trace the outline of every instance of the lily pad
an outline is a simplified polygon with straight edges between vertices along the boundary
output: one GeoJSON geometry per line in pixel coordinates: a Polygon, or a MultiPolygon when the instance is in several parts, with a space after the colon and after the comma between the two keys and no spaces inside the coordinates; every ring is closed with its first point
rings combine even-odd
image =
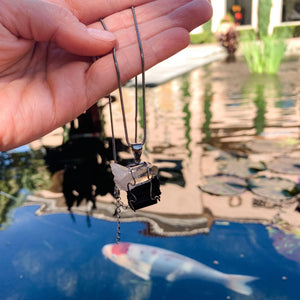
{"type": "Polygon", "coordinates": [[[218,167],[220,172],[230,175],[238,176],[239,177],[244,178],[248,178],[258,173],[256,172],[262,171],[266,169],[264,163],[260,162],[254,162],[248,159],[242,158],[238,159],[231,159],[224,161],[220,162],[218,167]]]}
{"type": "Polygon", "coordinates": [[[290,139],[257,139],[250,141],[246,144],[247,148],[248,148],[254,152],[261,153],[285,152],[290,151],[296,147],[297,143],[298,142],[294,139],[288,138],[290,139]]]}
{"type": "Polygon", "coordinates": [[[260,176],[254,178],[248,179],[248,185],[251,191],[255,194],[269,200],[276,202],[280,202],[290,200],[294,197],[295,193],[295,188],[297,188],[297,184],[290,180],[278,177],[272,177],[260,176]]]}
{"type": "Polygon", "coordinates": [[[242,178],[235,176],[228,175],[218,174],[219,175],[205,176],[202,184],[198,187],[203,191],[210,194],[221,196],[234,196],[238,195],[242,193],[247,190],[247,185],[246,181],[242,178]]]}
{"type": "Polygon", "coordinates": [[[268,163],[267,164],[268,169],[272,170],[274,172],[288,174],[300,175],[300,158],[290,157],[279,157],[274,160],[268,163]]]}

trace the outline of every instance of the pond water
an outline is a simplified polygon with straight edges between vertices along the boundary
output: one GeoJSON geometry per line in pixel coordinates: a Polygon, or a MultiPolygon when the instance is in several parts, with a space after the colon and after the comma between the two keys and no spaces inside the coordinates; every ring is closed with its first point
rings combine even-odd
{"type": "MultiPolygon", "coordinates": [[[[38,141],[26,148],[0,154],[1,170],[0,187],[1,221],[0,242],[0,299],[184,299],[298,299],[298,284],[300,273],[300,218],[298,204],[300,168],[299,160],[300,88],[298,81],[300,70],[299,61],[291,59],[284,61],[277,76],[251,76],[244,61],[232,63],[215,62],[159,86],[147,88],[147,114],[148,136],[143,159],[152,162],[160,168],[161,201],[157,204],[135,212],[123,209],[121,213],[121,241],[141,245],[134,264],[121,266],[104,257],[102,247],[116,241],[116,218],[112,195],[113,190],[112,177],[106,162],[111,159],[109,140],[102,144],[94,138],[74,139],[61,145],[62,136],[55,136],[58,148],[45,151],[38,141]],[[150,276],[151,280],[142,279],[145,269],[142,245],[156,246],[155,255],[146,258],[154,270],[155,261],[163,255],[162,248],[183,255],[172,265],[174,281],[168,281],[166,276],[150,276]],[[228,276],[213,272],[253,276],[258,278],[246,284],[251,288],[245,295],[227,284],[228,276]],[[197,274],[189,276],[191,269],[188,257],[200,263],[197,274]],[[208,279],[204,274],[214,274],[208,279]]],[[[125,163],[132,157],[124,145],[121,113],[118,100],[113,108],[119,160],[125,163]]],[[[134,113],[133,105],[134,91],[128,86],[124,91],[129,132],[133,131],[134,113]]],[[[106,136],[110,136],[108,106],[101,108],[106,136]]],[[[177,255],[173,254],[166,259],[171,261],[177,255]]],[[[122,200],[126,203],[126,195],[121,194],[122,200]]]]}

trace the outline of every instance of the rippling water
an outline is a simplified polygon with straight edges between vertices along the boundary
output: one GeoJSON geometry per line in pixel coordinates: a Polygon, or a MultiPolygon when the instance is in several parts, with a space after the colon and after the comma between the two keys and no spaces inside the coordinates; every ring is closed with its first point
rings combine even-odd
{"type": "MultiPolygon", "coordinates": [[[[60,156],[48,170],[43,159],[45,155],[43,148],[33,152],[1,153],[1,230],[0,234],[1,278],[0,294],[3,299],[179,299],[183,297],[209,299],[298,299],[297,286],[300,273],[300,222],[298,204],[300,168],[299,159],[300,92],[299,79],[300,68],[298,59],[290,59],[283,63],[277,76],[251,76],[244,61],[233,63],[215,62],[157,87],[147,88],[147,130],[148,136],[143,158],[159,166],[162,196],[159,203],[137,212],[121,211],[121,240],[161,247],[184,255],[222,272],[255,276],[260,278],[251,283],[253,293],[249,296],[241,295],[215,283],[197,279],[176,281],[171,283],[159,278],[146,281],[105,259],[101,252],[102,245],[115,242],[116,227],[109,169],[103,167],[93,147],[100,147],[97,143],[80,141],[84,151],[79,151],[79,143],[68,144],[71,156],[60,156]],[[93,209],[84,200],[93,196],[97,207],[93,209]],[[65,197],[74,201],[71,214],[65,203],[65,197]]],[[[134,90],[128,86],[124,91],[129,134],[133,133],[134,113],[134,90]]],[[[116,135],[124,143],[121,111],[118,100],[113,106],[116,135]]],[[[108,107],[103,109],[106,136],[110,137],[108,107]]],[[[128,160],[131,156],[124,147],[118,153],[122,161],[128,160]]],[[[121,198],[126,203],[126,194],[121,198]]]]}

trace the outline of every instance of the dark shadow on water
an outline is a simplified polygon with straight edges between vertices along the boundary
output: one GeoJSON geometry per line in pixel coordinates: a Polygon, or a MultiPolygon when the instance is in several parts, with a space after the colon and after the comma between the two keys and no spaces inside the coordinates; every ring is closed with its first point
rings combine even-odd
{"type": "Polygon", "coordinates": [[[110,148],[106,148],[104,142],[97,138],[77,138],[66,143],[56,148],[47,148],[47,153],[45,157],[45,160],[52,174],[63,170],[62,190],[64,194],[67,206],[70,210],[73,205],[79,206],[84,199],[87,201],[91,201],[94,208],[96,207],[95,196],[100,195],[113,194],[114,188],[113,176],[110,169],[109,164],[111,157],[110,148]]]}

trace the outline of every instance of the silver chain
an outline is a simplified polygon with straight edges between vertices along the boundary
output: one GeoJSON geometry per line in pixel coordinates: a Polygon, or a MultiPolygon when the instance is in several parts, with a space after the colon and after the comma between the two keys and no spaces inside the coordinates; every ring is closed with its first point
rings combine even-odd
{"type": "MultiPolygon", "coordinates": [[[[122,88],[120,72],[118,63],[116,55],[116,48],[114,47],[112,52],[116,71],[117,75],[119,94],[122,112],[123,123],[126,143],[130,147],[134,150],[135,145],[139,145],[143,146],[146,141],[146,116],[145,83],[145,72],[144,55],[137,21],[134,6],[131,7],[138,43],[140,52],[142,69],[142,94],[143,116],[143,138],[140,144],[137,141],[137,128],[138,120],[137,122],[138,112],[138,86],[137,77],[135,77],[135,132],[134,143],[130,143],[129,138],[127,127],[126,117],[125,110],[122,88]]],[[[120,234],[121,236],[120,228],[121,208],[127,209],[130,206],[126,206],[121,200],[119,187],[115,186],[114,194],[116,209],[117,224],[116,243],[120,243],[120,234]]],[[[112,137],[113,157],[115,163],[117,163],[117,158],[116,145],[115,141],[113,120],[112,107],[112,100],[109,94],[109,103],[110,117],[112,137]]],[[[105,30],[108,30],[103,20],[104,19],[100,19],[101,24],[105,30]]]]}
{"type": "MultiPolygon", "coordinates": [[[[130,142],[128,133],[124,101],[122,90],[121,78],[120,73],[119,65],[117,59],[116,52],[116,48],[114,47],[112,52],[116,71],[117,75],[119,94],[121,106],[124,130],[126,142],[130,148],[137,143],[137,131],[138,99],[138,88],[137,77],[135,77],[135,132],[135,136],[134,143],[130,142]]],[[[135,26],[140,53],[142,70],[142,94],[143,116],[143,138],[140,144],[144,145],[146,141],[147,130],[146,129],[146,114],[145,79],[145,70],[144,55],[137,21],[136,17],[135,8],[132,6],[131,8],[135,26]]],[[[105,30],[108,30],[103,20],[104,19],[100,19],[101,24],[105,30]]]]}
{"type": "Polygon", "coordinates": [[[115,186],[114,195],[115,201],[116,199],[116,209],[117,223],[116,241],[116,243],[119,243],[120,239],[121,232],[120,231],[120,220],[121,208],[123,205],[122,201],[121,200],[119,187],[115,186]]]}

